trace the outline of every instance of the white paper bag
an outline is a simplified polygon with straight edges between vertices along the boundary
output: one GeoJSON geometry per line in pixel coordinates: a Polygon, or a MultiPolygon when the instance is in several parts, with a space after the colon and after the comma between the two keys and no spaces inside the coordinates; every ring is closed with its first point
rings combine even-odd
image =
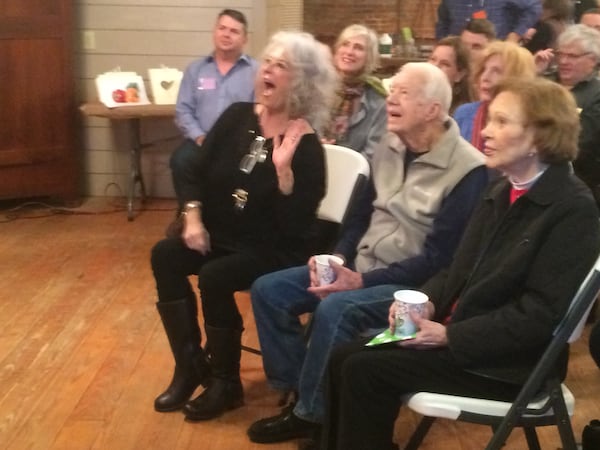
{"type": "Polygon", "coordinates": [[[163,67],[159,68],[154,68],[148,69],[149,78],[153,97],[153,102],[156,104],[174,104],[176,103],[183,72],[175,68],[163,67]]]}
{"type": "Polygon", "coordinates": [[[145,88],[143,78],[135,72],[128,72],[114,71],[112,72],[106,72],[97,76],[95,81],[98,95],[100,101],[109,108],[127,106],[150,104],[145,88]]]}

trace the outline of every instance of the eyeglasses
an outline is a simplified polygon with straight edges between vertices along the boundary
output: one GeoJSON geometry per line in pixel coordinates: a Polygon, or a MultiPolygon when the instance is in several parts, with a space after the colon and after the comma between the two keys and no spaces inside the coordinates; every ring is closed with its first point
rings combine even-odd
{"type": "Polygon", "coordinates": [[[263,163],[266,159],[268,151],[265,147],[266,139],[261,136],[256,136],[254,140],[250,145],[248,154],[244,155],[244,156],[240,162],[239,169],[243,172],[247,174],[251,173],[257,163],[263,163]]]}
{"type": "Polygon", "coordinates": [[[576,60],[582,57],[590,54],[592,52],[586,52],[578,54],[559,51],[555,51],[555,55],[556,59],[575,60],[576,60]]]}

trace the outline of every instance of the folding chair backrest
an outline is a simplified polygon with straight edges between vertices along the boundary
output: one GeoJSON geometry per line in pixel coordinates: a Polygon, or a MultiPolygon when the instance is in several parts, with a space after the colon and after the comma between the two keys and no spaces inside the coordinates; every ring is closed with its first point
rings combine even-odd
{"type": "Polygon", "coordinates": [[[317,214],[320,219],[335,223],[342,224],[349,210],[349,206],[357,192],[368,178],[370,174],[370,169],[368,161],[363,155],[356,151],[346,147],[330,144],[324,144],[327,169],[327,184],[325,197],[322,200],[317,214]]]}
{"type": "MultiPolygon", "coordinates": [[[[600,256],[591,271],[588,274],[586,278],[581,285],[569,309],[570,313],[575,304],[576,299],[587,295],[588,297],[597,298],[593,294],[595,288],[597,293],[600,288],[600,256]]],[[[588,317],[595,301],[592,300],[576,326],[571,333],[571,334],[567,342],[572,343],[579,339],[584,329],[588,317]]],[[[568,314],[559,325],[559,327],[568,319],[568,314]]]]}
{"type": "MultiPolygon", "coordinates": [[[[526,406],[534,398],[542,383],[548,376],[564,347],[565,343],[574,341],[580,336],[588,314],[600,291],[600,258],[599,256],[594,265],[578,289],[565,316],[556,329],[552,340],[508,411],[496,430],[486,449],[499,449],[506,440],[514,425],[523,413],[528,413],[526,406]]],[[[567,416],[557,422],[564,448],[573,447],[573,433],[567,416]]],[[[552,406],[556,410],[556,406],[562,406],[556,403],[552,406]]]]}

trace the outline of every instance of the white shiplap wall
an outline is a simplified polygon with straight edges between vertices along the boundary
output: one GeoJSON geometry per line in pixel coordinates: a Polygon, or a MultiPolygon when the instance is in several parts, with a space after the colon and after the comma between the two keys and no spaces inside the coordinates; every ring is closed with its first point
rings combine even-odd
{"type": "MultiPolygon", "coordinates": [[[[117,68],[139,72],[146,80],[146,90],[151,93],[146,70],[162,64],[182,70],[194,59],[207,54],[212,48],[212,27],[219,11],[226,7],[242,10],[249,20],[249,43],[246,51],[255,57],[264,45],[270,32],[282,25],[278,20],[269,20],[269,16],[278,17],[282,11],[288,11],[290,1],[250,0],[232,0],[227,3],[204,0],[76,0],[77,21],[76,64],[78,76],[78,100],[82,103],[97,99],[94,80],[97,74],[117,68]],[[84,48],[84,33],[92,34],[95,48],[84,48]]],[[[96,196],[125,194],[129,170],[129,136],[126,122],[112,122],[99,118],[83,118],[84,195],[96,196]]],[[[173,197],[168,160],[171,152],[179,142],[179,132],[169,119],[144,119],[142,123],[142,138],[145,142],[174,137],[147,148],[143,151],[142,166],[148,194],[157,197],[173,197]]],[[[300,28],[300,22],[296,26],[285,23],[288,28],[300,28]]],[[[293,1],[296,9],[302,1],[293,1]]]]}

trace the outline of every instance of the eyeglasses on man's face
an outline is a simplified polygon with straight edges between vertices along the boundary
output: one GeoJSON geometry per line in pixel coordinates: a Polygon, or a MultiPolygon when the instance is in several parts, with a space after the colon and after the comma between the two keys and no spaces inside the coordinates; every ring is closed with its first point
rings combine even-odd
{"type": "Polygon", "coordinates": [[[565,52],[558,50],[556,51],[555,52],[555,56],[557,60],[561,60],[560,59],[572,61],[577,60],[581,58],[590,54],[592,52],[574,53],[569,52],[565,52]]]}

